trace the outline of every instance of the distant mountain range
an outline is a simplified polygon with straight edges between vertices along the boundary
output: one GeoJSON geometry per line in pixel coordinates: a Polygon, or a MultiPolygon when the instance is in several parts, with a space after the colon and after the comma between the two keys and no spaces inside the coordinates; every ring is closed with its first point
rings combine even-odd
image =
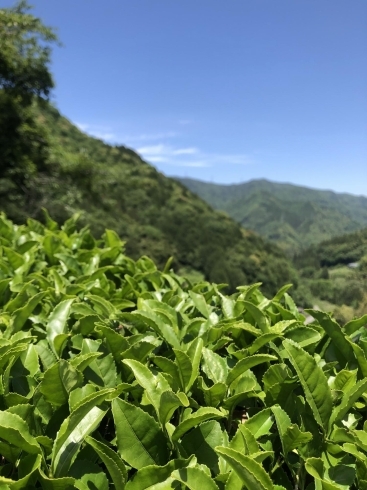
{"type": "Polygon", "coordinates": [[[175,178],[193,192],[203,199],[215,209],[224,211],[246,229],[254,230],[265,238],[275,242],[288,253],[293,254],[314,244],[367,227],[367,197],[314,189],[290,184],[277,183],[264,180],[256,180],[234,185],[220,185],[187,178],[175,178]]]}

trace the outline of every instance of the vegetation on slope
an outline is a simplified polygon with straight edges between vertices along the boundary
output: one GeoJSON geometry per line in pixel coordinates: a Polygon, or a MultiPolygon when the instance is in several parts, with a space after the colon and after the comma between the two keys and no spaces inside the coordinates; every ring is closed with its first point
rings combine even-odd
{"type": "Polygon", "coordinates": [[[44,127],[50,128],[50,139],[49,157],[47,169],[33,174],[28,180],[26,188],[18,188],[11,179],[1,179],[0,207],[13,219],[23,223],[27,217],[41,218],[41,207],[47,208],[53,218],[61,222],[76,212],[82,212],[81,224],[89,223],[93,232],[99,236],[106,226],[115,229],[126,242],[127,252],[135,258],[148,253],[160,266],[171,256],[175,257],[176,267],[199,271],[209,280],[229,284],[232,291],[237,285],[259,281],[264,283],[265,291],[272,294],[283,282],[296,281],[296,274],[281,250],[266,242],[255,233],[246,231],[223,213],[215,212],[203,201],[177,182],[164,176],[142,160],[136,153],[124,147],[113,147],[84,134],[59,114],[57,110],[49,106],[44,108],[38,117],[44,127]]]}
{"type": "Polygon", "coordinates": [[[367,229],[354,233],[338,237],[307,249],[294,257],[294,263],[300,275],[301,291],[297,291],[299,296],[303,291],[308,304],[312,302],[333,311],[336,316],[342,320],[352,319],[355,314],[367,313],[367,229]]]}
{"type": "Polygon", "coordinates": [[[78,232],[73,217],[60,228],[49,217],[46,226],[29,218],[27,225],[18,226],[0,215],[0,435],[0,486],[5,489],[55,489],[142,490],[155,487],[180,490],[281,490],[321,488],[333,490],[367,490],[367,413],[367,316],[340,327],[327,313],[310,311],[315,320],[307,326],[284,286],[271,300],[264,297],[257,285],[239,287],[235,295],[225,296],[218,285],[203,282],[193,285],[167,268],[162,273],[147,256],[135,261],[125,255],[122,242],[116,233],[108,229],[101,240],[95,240],[87,228],[78,232]]]}
{"type": "Polygon", "coordinates": [[[203,182],[191,179],[176,178],[182,183],[216,209],[225,211],[230,216],[247,228],[255,231],[265,238],[275,242],[291,255],[310,246],[340,235],[358,230],[367,226],[367,197],[357,196],[313,189],[287,184],[276,183],[263,180],[256,180],[236,185],[221,185],[203,182]]]}

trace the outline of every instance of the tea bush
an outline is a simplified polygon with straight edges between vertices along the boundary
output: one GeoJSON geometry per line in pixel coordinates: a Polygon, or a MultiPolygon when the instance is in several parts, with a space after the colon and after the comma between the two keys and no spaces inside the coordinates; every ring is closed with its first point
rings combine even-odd
{"type": "Polygon", "coordinates": [[[257,284],[242,286],[231,297],[223,294],[223,286],[204,282],[194,284],[170,271],[170,262],[161,272],[147,256],[135,261],[125,255],[119,235],[107,229],[102,240],[95,240],[87,228],[77,231],[75,216],[60,228],[46,213],[46,225],[30,219],[26,225],[15,225],[3,215],[0,219],[0,489],[76,489],[120,490],[169,489],[216,490],[367,489],[367,316],[350,321],[342,328],[326,312],[308,310],[315,320],[305,326],[305,318],[298,311],[285,286],[271,300],[263,296],[257,284]]]}

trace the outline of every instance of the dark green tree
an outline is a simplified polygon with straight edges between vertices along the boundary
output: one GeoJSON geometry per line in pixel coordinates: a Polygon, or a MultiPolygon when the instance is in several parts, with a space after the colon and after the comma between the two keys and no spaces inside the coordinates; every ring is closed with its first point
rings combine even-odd
{"type": "MultiPolygon", "coordinates": [[[[39,170],[44,170],[46,166],[48,157],[48,142],[47,131],[38,120],[35,105],[47,99],[54,84],[49,68],[51,50],[50,45],[58,40],[53,30],[43,25],[42,21],[29,13],[30,7],[26,1],[22,0],[15,7],[0,9],[0,179],[4,179],[25,189],[32,175],[39,170]]],[[[1,188],[7,188],[6,183],[2,182],[1,188]]]]}

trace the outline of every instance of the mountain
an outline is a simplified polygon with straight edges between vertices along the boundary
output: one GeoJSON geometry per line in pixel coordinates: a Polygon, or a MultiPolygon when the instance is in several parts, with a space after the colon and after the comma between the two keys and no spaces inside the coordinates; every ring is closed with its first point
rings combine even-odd
{"type": "Polygon", "coordinates": [[[224,211],[244,227],[255,231],[264,237],[275,242],[288,253],[293,254],[312,245],[331,238],[355,231],[367,226],[367,197],[314,189],[288,184],[277,183],[264,180],[256,180],[234,185],[221,185],[185,178],[175,178],[180,182],[211,205],[215,209],[224,211]]]}
{"type": "Polygon", "coordinates": [[[126,252],[136,259],[145,253],[163,267],[170,255],[174,257],[173,268],[196,278],[204,277],[211,281],[229,284],[231,290],[240,285],[261,281],[265,293],[272,294],[284,283],[298,281],[295,271],[282,251],[253,232],[247,231],[225,214],[214,210],[205,202],[177,181],[166,177],[144,161],[133,151],[123,146],[111,146],[82,132],[50,105],[38,109],[38,122],[48,131],[49,153],[46,167],[29,175],[26,182],[19,185],[9,177],[0,179],[0,209],[19,224],[30,218],[42,218],[41,207],[46,208],[55,220],[62,222],[74,213],[81,212],[80,226],[90,225],[93,234],[101,235],[107,227],[113,229],[126,241],[126,252]]]}

